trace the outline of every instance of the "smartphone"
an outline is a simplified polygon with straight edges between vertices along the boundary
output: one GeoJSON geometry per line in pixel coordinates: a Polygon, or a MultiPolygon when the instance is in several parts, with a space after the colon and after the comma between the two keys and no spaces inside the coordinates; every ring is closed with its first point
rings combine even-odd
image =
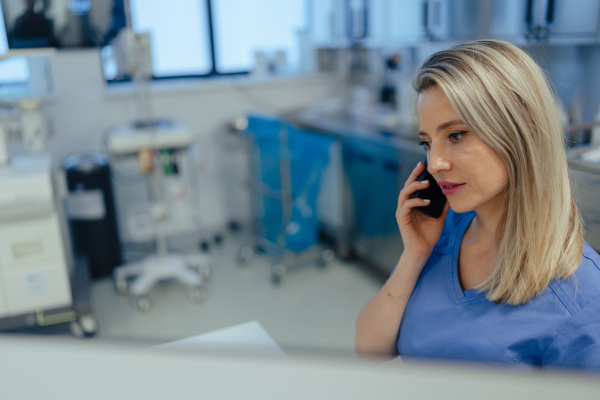
{"type": "Polygon", "coordinates": [[[434,178],[427,170],[427,163],[425,159],[424,163],[425,167],[423,172],[415,179],[418,181],[428,180],[430,183],[427,188],[417,191],[411,195],[411,198],[429,199],[430,201],[429,205],[425,206],[416,207],[416,209],[433,218],[439,218],[443,211],[447,198],[443,194],[441,189],[434,178]]]}

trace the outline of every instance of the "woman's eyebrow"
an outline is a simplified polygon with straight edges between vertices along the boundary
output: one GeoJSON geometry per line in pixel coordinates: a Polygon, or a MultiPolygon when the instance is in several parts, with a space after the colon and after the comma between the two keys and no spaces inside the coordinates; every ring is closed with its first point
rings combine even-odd
{"type": "Polygon", "coordinates": [[[441,131],[450,127],[454,125],[464,124],[464,122],[462,120],[458,119],[454,120],[453,120],[445,122],[441,124],[437,127],[437,131],[441,131]]]}
{"type": "MultiPolygon", "coordinates": [[[[455,125],[460,125],[465,123],[462,120],[458,119],[454,120],[453,120],[445,122],[439,125],[436,130],[438,131],[438,132],[448,128],[455,125]]],[[[426,132],[420,131],[418,136],[429,136],[426,132]]]]}

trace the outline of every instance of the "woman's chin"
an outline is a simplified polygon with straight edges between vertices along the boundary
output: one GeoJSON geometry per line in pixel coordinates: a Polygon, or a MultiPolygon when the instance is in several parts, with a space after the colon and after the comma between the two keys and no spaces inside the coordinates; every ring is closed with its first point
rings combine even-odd
{"type": "Polygon", "coordinates": [[[456,213],[465,213],[473,210],[473,208],[465,204],[461,204],[460,202],[455,202],[448,200],[451,210],[456,213]]]}

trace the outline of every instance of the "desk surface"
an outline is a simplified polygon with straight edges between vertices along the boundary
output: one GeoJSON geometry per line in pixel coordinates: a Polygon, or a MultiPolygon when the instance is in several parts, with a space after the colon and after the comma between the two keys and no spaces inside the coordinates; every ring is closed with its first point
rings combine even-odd
{"type": "Polygon", "coordinates": [[[322,399],[341,398],[345,400],[374,398],[379,399],[502,399],[598,399],[600,395],[600,381],[597,377],[533,373],[519,374],[510,371],[481,368],[475,369],[453,365],[401,365],[315,358],[219,356],[162,352],[92,341],[58,340],[34,338],[4,338],[0,338],[0,356],[2,360],[1,390],[2,398],[83,399],[197,399],[201,398],[252,399],[322,399]]]}

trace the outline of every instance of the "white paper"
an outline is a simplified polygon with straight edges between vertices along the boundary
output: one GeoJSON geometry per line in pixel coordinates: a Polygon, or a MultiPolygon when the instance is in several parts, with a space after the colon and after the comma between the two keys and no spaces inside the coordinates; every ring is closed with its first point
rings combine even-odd
{"type": "Polygon", "coordinates": [[[271,356],[286,356],[283,351],[257,320],[244,323],[218,330],[176,341],[154,347],[154,349],[164,350],[185,351],[199,351],[203,353],[251,354],[255,355],[257,354],[271,356]]]}

